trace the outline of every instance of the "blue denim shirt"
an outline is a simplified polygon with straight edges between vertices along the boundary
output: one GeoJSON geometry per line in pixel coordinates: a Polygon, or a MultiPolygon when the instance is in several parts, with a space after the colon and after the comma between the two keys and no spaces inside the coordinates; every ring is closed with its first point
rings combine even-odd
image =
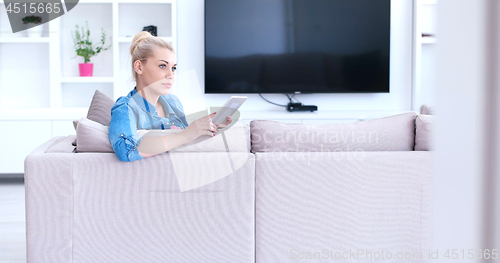
{"type": "Polygon", "coordinates": [[[127,162],[144,159],[139,153],[137,147],[143,138],[137,135],[137,129],[143,129],[147,130],[156,129],[170,129],[172,124],[183,129],[187,128],[188,124],[184,114],[182,105],[178,97],[172,94],[159,96],[159,101],[162,105],[165,111],[165,118],[159,116],[157,108],[141,96],[135,88],[127,94],[117,99],[111,110],[111,121],[109,127],[109,136],[110,142],[118,159],[121,161],[127,162]]]}

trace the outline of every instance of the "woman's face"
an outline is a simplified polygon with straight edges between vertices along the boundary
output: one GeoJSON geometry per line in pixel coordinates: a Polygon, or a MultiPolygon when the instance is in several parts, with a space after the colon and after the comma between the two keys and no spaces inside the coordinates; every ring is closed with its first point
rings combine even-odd
{"type": "Polygon", "coordinates": [[[142,63],[141,69],[143,74],[138,78],[141,78],[143,83],[144,87],[150,89],[154,93],[160,95],[168,95],[173,84],[175,77],[176,63],[175,56],[173,52],[166,48],[158,47],[154,47],[154,55],[148,58],[145,63],[142,63]]]}

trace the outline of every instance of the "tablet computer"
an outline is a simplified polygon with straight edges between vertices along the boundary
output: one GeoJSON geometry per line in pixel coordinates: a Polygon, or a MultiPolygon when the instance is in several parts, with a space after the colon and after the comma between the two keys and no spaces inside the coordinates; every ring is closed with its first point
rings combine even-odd
{"type": "Polygon", "coordinates": [[[222,124],[226,122],[226,117],[231,116],[235,113],[242,104],[246,101],[247,97],[245,96],[231,96],[231,97],[222,107],[212,119],[212,123],[217,125],[218,124],[222,124]]]}

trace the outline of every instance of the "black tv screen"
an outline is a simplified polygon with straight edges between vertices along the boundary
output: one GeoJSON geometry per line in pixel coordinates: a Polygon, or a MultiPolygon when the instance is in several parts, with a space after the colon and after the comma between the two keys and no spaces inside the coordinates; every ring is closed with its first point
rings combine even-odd
{"type": "Polygon", "coordinates": [[[205,93],[374,93],[389,92],[390,30],[390,0],[205,0],[205,93]]]}

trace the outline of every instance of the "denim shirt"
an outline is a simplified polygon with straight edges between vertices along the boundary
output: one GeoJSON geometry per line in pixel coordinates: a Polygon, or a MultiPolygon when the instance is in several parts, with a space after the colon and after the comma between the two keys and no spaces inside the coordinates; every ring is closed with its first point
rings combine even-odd
{"type": "Polygon", "coordinates": [[[111,110],[111,121],[109,127],[109,136],[110,142],[117,157],[121,161],[128,162],[143,159],[137,148],[143,138],[137,135],[137,129],[143,129],[147,130],[156,129],[170,129],[172,124],[184,130],[188,125],[187,121],[184,114],[182,105],[178,97],[172,94],[159,96],[159,101],[162,105],[165,112],[166,119],[159,116],[157,108],[141,96],[135,88],[127,94],[117,99],[111,110]]]}

